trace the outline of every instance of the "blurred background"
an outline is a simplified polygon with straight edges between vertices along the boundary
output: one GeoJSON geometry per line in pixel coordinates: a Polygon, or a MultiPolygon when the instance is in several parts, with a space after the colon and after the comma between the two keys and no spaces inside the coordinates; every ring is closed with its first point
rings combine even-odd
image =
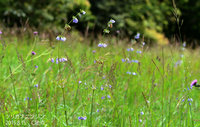
{"type": "Polygon", "coordinates": [[[120,38],[124,38],[131,39],[139,32],[145,37],[147,41],[153,41],[163,43],[183,42],[184,41],[194,46],[200,44],[200,0],[131,0],[0,0],[0,29],[2,30],[18,28],[27,28],[48,33],[53,33],[57,34],[62,31],[65,24],[81,9],[85,10],[87,13],[87,15],[81,18],[79,23],[73,26],[77,31],[85,37],[89,37],[98,38],[98,35],[102,34],[102,29],[106,27],[107,22],[112,18],[116,21],[110,33],[115,36],[120,36],[120,38]]]}

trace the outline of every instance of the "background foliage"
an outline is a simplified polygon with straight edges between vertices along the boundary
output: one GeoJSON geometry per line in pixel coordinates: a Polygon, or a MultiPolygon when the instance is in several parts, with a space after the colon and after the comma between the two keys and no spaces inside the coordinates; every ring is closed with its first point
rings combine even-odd
{"type": "MultiPolygon", "coordinates": [[[[115,33],[115,31],[120,30],[122,36],[126,36],[132,39],[136,33],[139,32],[143,34],[146,37],[156,41],[160,40],[166,42],[166,37],[172,37],[178,33],[177,28],[177,23],[173,13],[173,7],[172,0],[108,0],[95,1],[93,0],[50,0],[46,1],[30,0],[32,1],[22,0],[15,1],[13,0],[4,0],[0,2],[0,17],[5,25],[11,27],[15,25],[20,26],[24,23],[28,21],[30,26],[42,29],[53,30],[58,30],[63,27],[64,23],[71,19],[71,18],[80,8],[85,10],[87,12],[87,16],[81,20],[86,23],[79,24],[76,28],[82,32],[86,30],[86,28],[91,32],[98,33],[102,32],[102,27],[104,27],[110,18],[116,19],[116,23],[114,27],[112,32],[115,33]]],[[[200,25],[199,19],[200,15],[200,1],[194,0],[181,0],[175,1],[178,11],[176,12],[180,15],[179,24],[184,23],[181,27],[181,32],[183,40],[192,41],[200,39],[199,35],[200,31],[199,29],[200,25]]]]}

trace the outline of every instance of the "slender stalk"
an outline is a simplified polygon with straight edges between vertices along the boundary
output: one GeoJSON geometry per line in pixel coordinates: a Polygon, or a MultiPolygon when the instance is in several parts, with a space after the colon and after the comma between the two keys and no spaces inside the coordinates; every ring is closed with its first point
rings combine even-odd
{"type": "Polygon", "coordinates": [[[162,127],[164,126],[163,124],[164,120],[163,122],[164,116],[164,84],[165,86],[164,81],[164,73],[165,75],[164,64],[165,64],[164,61],[165,63],[164,58],[164,50],[162,46],[162,57],[163,63],[162,61],[163,67],[163,73],[162,84],[163,82],[162,87],[162,127]]]}
{"type": "Polygon", "coordinates": [[[95,90],[93,88],[92,97],[92,102],[90,115],[90,127],[92,127],[92,119],[93,107],[94,96],[94,92],[95,90]]]}
{"type": "Polygon", "coordinates": [[[63,97],[64,109],[65,115],[66,125],[68,125],[67,110],[66,109],[65,96],[64,85],[62,88],[63,93],[63,97]]]}
{"type": "Polygon", "coordinates": [[[14,82],[13,75],[10,65],[9,68],[11,76],[10,77],[12,81],[12,84],[15,98],[15,100],[18,107],[18,102],[16,92],[14,82]]]}
{"type": "Polygon", "coordinates": [[[194,122],[192,112],[191,105],[189,105],[190,111],[190,113],[191,117],[190,115],[191,119],[192,125],[194,127],[194,122]]]}

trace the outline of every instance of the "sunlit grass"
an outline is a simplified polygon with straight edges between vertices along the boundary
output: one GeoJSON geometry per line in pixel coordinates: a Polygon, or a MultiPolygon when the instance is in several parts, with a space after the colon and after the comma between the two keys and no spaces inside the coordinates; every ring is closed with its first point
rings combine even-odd
{"type": "Polygon", "coordinates": [[[108,44],[107,48],[100,48],[96,45],[92,47],[88,45],[69,41],[63,42],[53,41],[54,47],[50,47],[48,43],[44,43],[38,40],[35,46],[26,43],[20,44],[20,42],[14,41],[12,42],[6,42],[6,46],[1,46],[1,56],[0,71],[0,108],[1,112],[0,117],[0,125],[5,126],[27,125],[52,126],[125,126],[199,126],[200,117],[199,98],[199,88],[194,88],[190,89],[190,84],[194,79],[198,80],[200,75],[199,71],[200,65],[199,60],[198,49],[194,51],[187,49],[182,50],[183,47],[168,46],[164,47],[154,47],[150,48],[147,46],[141,47],[141,43],[132,46],[124,45],[108,44]],[[50,58],[58,58],[68,58],[67,62],[58,63],[49,61],[50,58]],[[132,63],[122,62],[122,59],[137,60],[140,63],[132,63]],[[189,105],[188,98],[192,98],[191,106],[189,105]],[[37,55],[31,55],[31,51],[35,51],[37,55]],[[78,117],[84,117],[85,120],[79,120],[78,117]],[[126,51],[132,47],[134,51],[126,51]],[[141,54],[135,51],[143,51],[141,54]],[[34,68],[36,64],[39,68],[34,68]],[[37,83],[39,87],[34,87],[37,83]],[[131,74],[127,74],[127,72],[132,72],[131,74]],[[176,63],[181,60],[180,64],[176,63]],[[29,100],[25,99],[29,96],[29,100]],[[140,112],[144,112],[143,116],[140,112]],[[97,52],[93,53],[94,49],[97,52]]]}

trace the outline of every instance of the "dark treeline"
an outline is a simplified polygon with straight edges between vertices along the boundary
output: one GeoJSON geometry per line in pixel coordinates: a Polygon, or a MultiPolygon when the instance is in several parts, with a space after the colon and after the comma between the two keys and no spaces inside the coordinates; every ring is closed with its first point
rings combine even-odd
{"type": "Polygon", "coordinates": [[[24,23],[28,21],[30,26],[45,30],[46,29],[56,30],[60,30],[64,25],[67,22],[80,10],[78,9],[84,9],[87,13],[87,15],[80,19],[80,23],[75,27],[79,30],[83,32],[88,28],[89,32],[100,33],[105,26],[106,28],[106,24],[112,17],[116,22],[111,32],[114,33],[119,29],[121,36],[125,36],[131,38],[138,32],[142,33],[145,37],[154,40],[165,40],[165,37],[171,38],[175,36],[178,40],[185,40],[191,43],[195,42],[196,40],[200,40],[200,0],[174,0],[174,2],[171,0],[16,0],[0,0],[0,13],[1,23],[8,27],[12,27],[16,25],[20,27],[24,23]],[[180,27],[180,33],[178,32],[180,27]]]}

